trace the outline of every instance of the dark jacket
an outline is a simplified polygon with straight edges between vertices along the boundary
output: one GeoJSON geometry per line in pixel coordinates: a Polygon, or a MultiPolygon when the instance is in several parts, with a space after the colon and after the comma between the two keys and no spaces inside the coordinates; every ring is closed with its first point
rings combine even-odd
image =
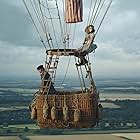
{"type": "MultiPolygon", "coordinates": [[[[52,81],[50,77],[50,74],[47,72],[44,78],[44,80],[51,80],[49,81],[44,81],[43,86],[45,86],[45,87],[48,86],[49,88],[49,83],[50,85],[51,84],[49,90],[48,94],[54,94],[56,91],[53,85],[52,81]],[[51,83],[50,83],[50,82],[51,82],[51,83]]],[[[41,75],[41,80],[43,77],[43,75],[41,75]]],[[[42,88],[44,89],[46,88],[42,88]]],[[[46,89],[46,91],[47,91],[47,90],[46,89]]]]}

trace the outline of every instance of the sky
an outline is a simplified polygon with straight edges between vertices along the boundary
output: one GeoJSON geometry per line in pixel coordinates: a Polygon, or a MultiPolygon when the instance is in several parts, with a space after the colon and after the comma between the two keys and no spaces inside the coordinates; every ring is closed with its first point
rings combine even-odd
{"type": "MultiPolygon", "coordinates": [[[[98,77],[110,77],[114,78],[133,77],[140,77],[140,28],[139,30],[140,22],[140,7],[139,9],[140,1],[138,0],[113,0],[111,7],[96,37],[95,42],[98,47],[95,53],[90,55],[93,68],[93,76],[98,77]]],[[[5,77],[24,76],[26,77],[31,76],[38,77],[38,72],[37,74],[36,67],[40,64],[44,64],[45,58],[45,51],[43,47],[32,23],[23,4],[22,0],[0,0],[0,77],[5,77]]],[[[61,75],[66,69],[68,59],[61,57],[61,62],[59,66],[58,75],[61,75]]],[[[81,40],[84,34],[83,23],[78,29],[76,39],[76,45],[81,43],[81,40]]],[[[68,74],[74,76],[75,74],[74,62],[75,61],[71,60],[70,66],[68,74]]],[[[88,9],[90,4],[85,0],[84,2],[85,9],[88,9]]]]}

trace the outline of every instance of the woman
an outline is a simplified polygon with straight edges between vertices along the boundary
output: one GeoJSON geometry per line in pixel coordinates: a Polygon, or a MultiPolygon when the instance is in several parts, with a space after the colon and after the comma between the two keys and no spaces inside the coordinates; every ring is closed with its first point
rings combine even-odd
{"type": "Polygon", "coordinates": [[[86,55],[94,51],[97,47],[97,46],[98,45],[94,44],[93,43],[95,36],[95,30],[93,25],[88,25],[90,26],[87,26],[85,30],[86,34],[84,42],[82,47],[81,47],[74,52],[74,54],[75,56],[80,58],[80,63],[75,65],[81,66],[82,65],[83,65],[88,62],[85,57],[86,55]]]}

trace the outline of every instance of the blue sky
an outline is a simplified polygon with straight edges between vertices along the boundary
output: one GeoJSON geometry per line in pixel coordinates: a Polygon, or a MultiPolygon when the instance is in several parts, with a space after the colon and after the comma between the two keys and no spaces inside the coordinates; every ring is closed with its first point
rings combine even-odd
{"type": "MultiPolygon", "coordinates": [[[[140,8],[139,10],[140,0],[131,1],[133,0],[114,0],[105,20],[97,36],[95,41],[98,47],[95,53],[90,55],[93,67],[94,76],[99,77],[112,77],[116,78],[123,77],[140,77],[140,31],[139,27],[140,23],[140,8]]],[[[29,17],[23,4],[21,0],[11,0],[13,1],[5,0],[1,0],[0,3],[0,65],[0,76],[25,76],[27,77],[32,75],[37,77],[38,75],[36,70],[36,66],[44,63],[45,59],[45,52],[43,47],[29,17]]],[[[76,46],[81,43],[81,41],[84,35],[84,24],[80,24],[77,30],[76,41],[76,46]]],[[[67,63],[67,59],[62,58],[59,67],[59,73],[64,72],[66,68],[67,63]]],[[[69,70],[70,75],[74,75],[75,71],[73,58],[72,58],[69,70]]],[[[87,8],[89,7],[87,1],[85,0],[84,6],[87,8]]]]}

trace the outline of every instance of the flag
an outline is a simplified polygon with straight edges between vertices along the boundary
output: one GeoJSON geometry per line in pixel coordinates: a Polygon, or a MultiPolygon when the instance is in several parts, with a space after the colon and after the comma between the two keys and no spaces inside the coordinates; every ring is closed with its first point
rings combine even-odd
{"type": "Polygon", "coordinates": [[[82,0],[65,0],[65,22],[67,23],[71,23],[82,22],[83,20],[83,4],[82,0]]]}

